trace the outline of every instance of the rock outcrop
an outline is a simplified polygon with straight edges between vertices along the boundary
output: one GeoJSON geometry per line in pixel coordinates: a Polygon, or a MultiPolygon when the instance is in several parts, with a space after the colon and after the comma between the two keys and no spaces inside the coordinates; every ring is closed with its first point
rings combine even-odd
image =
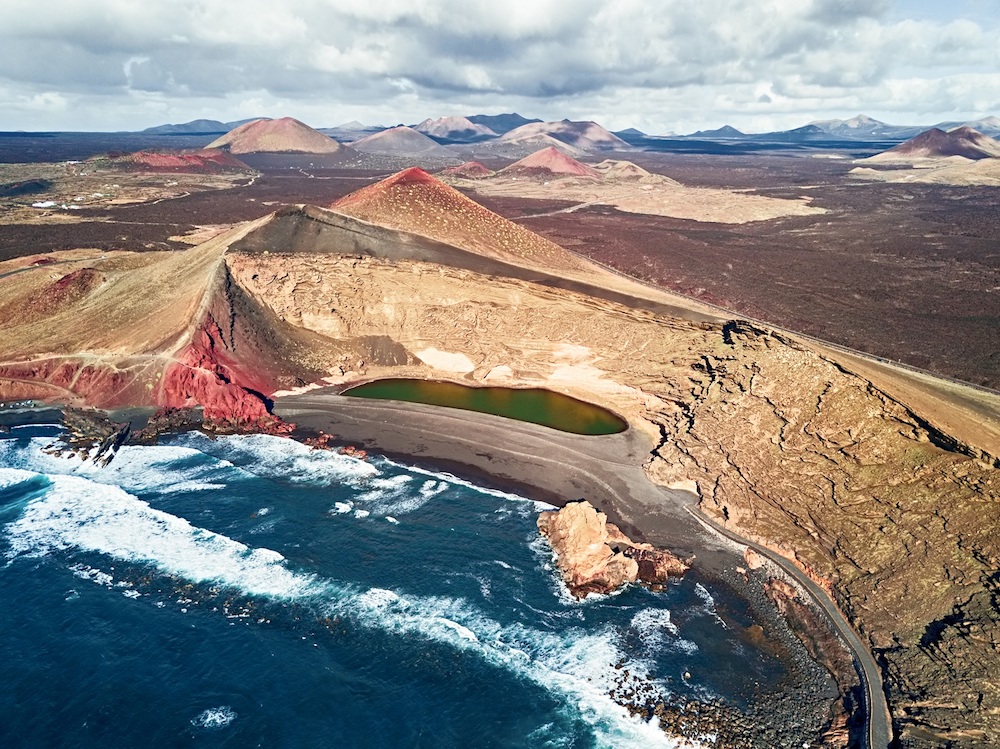
{"type": "MultiPolygon", "coordinates": [[[[494,215],[420,172],[410,172],[359,193],[336,208],[359,212],[361,221],[319,209],[285,211],[182,253],[112,253],[100,258],[59,254],[61,265],[34,267],[4,276],[0,316],[0,398],[39,397],[101,405],[219,406],[255,419],[273,391],[330,378],[343,383],[364,377],[448,377],[420,351],[444,352],[471,363],[468,380],[550,388],[610,407],[651,442],[646,472],[658,484],[696,487],[704,511],[733,530],[793,559],[828,589],[883,665],[896,736],[904,746],[979,746],[1000,736],[998,589],[1000,530],[997,523],[1000,472],[997,406],[988,394],[911,379],[927,406],[913,406],[913,391],[888,388],[889,369],[863,376],[849,357],[743,321],[716,321],[610,274],[568,284],[567,253],[494,215]],[[396,219],[405,234],[369,224],[396,219]]],[[[583,548],[596,544],[580,567],[579,590],[602,590],[658,564],[599,522],[583,548]]],[[[0,275],[24,267],[0,264],[0,275]]]]}
{"type": "Polygon", "coordinates": [[[570,592],[580,599],[591,593],[611,593],[628,583],[640,582],[653,586],[661,586],[670,577],[681,576],[689,566],[665,550],[657,549],[648,544],[636,543],[623,534],[617,526],[608,522],[605,514],[596,510],[588,501],[571,502],[558,511],[540,512],[537,523],[540,532],[547,537],[556,557],[556,563],[570,592]]]}

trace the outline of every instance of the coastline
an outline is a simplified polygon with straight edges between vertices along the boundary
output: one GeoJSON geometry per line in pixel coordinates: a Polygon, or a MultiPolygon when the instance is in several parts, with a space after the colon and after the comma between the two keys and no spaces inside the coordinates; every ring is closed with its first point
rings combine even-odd
{"type": "Polygon", "coordinates": [[[642,467],[652,447],[647,437],[633,428],[614,435],[596,436],[575,435],[532,424],[475,412],[402,402],[352,398],[338,395],[333,388],[275,399],[274,413],[304,431],[334,434],[337,441],[354,444],[390,457],[457,473],[558,506],[580,498],[588,499],[629,535],[638,540],[674,549],[680,556],[698,555],[699,565],[720,572],[733,564],[736,558],[730,545],[707,531],[682,508],[697,503],[697,497],[688,492],[657,487],[648,480],[642,467]]]}
{"type": "MultiPolygon", "coordinates": [[[[691,576],[712,585],[722,585],[744,603],[780,649],[784,644],[787,689],[762,693],[746,715],[735,719],[752,731],[765,718],[772,720],[771,733],[802,718],[796,711],[801,699],[815,698],[826,672],[818,662],[795,652],[795,636],[764,595],[758,582],[740,569],[746,543],[703,522],[694,493],[655,486],[646,476],[643,465],[652,445],[648,436],[632,428],[618,434],[602,436],[576,435],[488,414],[396,401],[378,401],[340,396],[331,388],[277,398],[273,412],[299,426],[291,436],[299,440],[322,431],[335,437],[335,443],[359,445],[397,461],[442,472],[559,506],[584,497],[592,502],[633,538],[670,549],[680,556],[697,558],[691,576]]],[[[60,407],[37,406],[0,413],[4,421],[40,423],[58,421],[60,407]]],[[[147,409],[127,409],[108,415],[140,425],[148,415],[147,409]]],[[[840,674],[835,679],[843,687],[840,674]]]]}
{"type": "MultiPolygon", "coordinates": [[[[888,723],[872,717],[888,712],[881,690],[880,673],[871,671],[871,656],[838,610],[806,576],[772,552],[716,527],[700,513],[696,494],[657,486],[650,481],[642,467],[652,446],[645,435],[631,427],[620,434],[600,436],[576,435],[488,414],[400,401],[358,399],[338,395],[335,387],[276,398],[273,411],[286,420],[296,422],[300,436],[322,432],[335,436],[335,442],[354,444],[390,458],[446,472],[558,506],[577,499],[587,499],[632,538],[668,549],[679,556],[695,558],[690,574],[724,586],[750,606],[756,618],[767,625],[780,618],[754,578],[743,574],[743,550],[752,547],[769,559],[773,572],[792,578],[851,656],[859,675],[864,709],[851,739],[871,748],[888,745],[888,723]]],[[[842,673],[832,675],[844,695],[853,691],[842,673]]],[[[793,715],[795,697],[783,704],[793,715]]],[[[776,704],[771,719],[784,712],[776,704]]]]}

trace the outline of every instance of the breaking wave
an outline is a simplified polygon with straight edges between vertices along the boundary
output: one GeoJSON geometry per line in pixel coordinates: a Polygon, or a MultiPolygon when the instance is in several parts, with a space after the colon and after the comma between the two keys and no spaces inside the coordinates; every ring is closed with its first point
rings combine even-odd
{"type": "MultiPolygon", "coordinates": [[[[279,494],[281,485],[315,487],[320,499],[327,487],[337,490],[318,512],[383,518],[387,528],[432,502],[447,502],[456,487],[501,500],[500,507],[530,514],[550,506],[514,494],[478,487],[448,474],[404,466],[378,457],[371,462],[307,447],[286,438],[266,436],[210,438],[193,432],[162,446],[123,448],[107,468],[42,452],[54,442],[48,437],[0,441],[0,466],[0,503],[0,521],[6,522],[1,550],[9,567],[24,559],[44,559],[65,566],[76,578],[121,592],[130,605],[166,605],[135,579],[148,579],[150,571],[204,589],[201,595],[220,588],[246,598],[300,605],[321,618],[340,618],[384,636],[423,638],[461,651],[546,689],[564,705],[564,711],[587,722],[601,746],[680,746],[656,726],[634,718],[610,698],[618,672],[610,666],[624,661],[633,675],[642,678],[651,667],[643,653],[628,657],[623,637],[639,637],[645,649],[697,649],[680,636],[666,609],[640,609],[631,619],[632,633],[607,623],[587,622],[587,614],[608,599],[593,599],[581,606],[551,570],[551,551],[533,534],[524,535],[532,549],[512,563],[489,555],[478,568],[458,572],[475,580],[479,596],[427,595],[340,580],[338,571],[317,572],[309,561],[293,564],[268,537],[259,545],[250,545],[262,522],[234,534],[227,525],[212,530],[182,516],[203,517],[175,507],[175,496],[217,490],[243,483],[267,481],[266,496],[248,495],[241,517],[282,521],[289,513],[279,494]],[[540,609],[512,596],[526,608],[523,621],[502,621],[488,611],[496,595],[509,592],[510,584],[531,570],[540,571],[555,597],[551,611],[540,609]]],[[[233,721],[224,706],[207,709],[190,721],[201,729],[221,728],[233,721]]],[[[560,736],[537,729],[538,745],[560,745],[560,736]]],[[[504,526],[509,522],[490,505],[484,520],[504,526]]]]}

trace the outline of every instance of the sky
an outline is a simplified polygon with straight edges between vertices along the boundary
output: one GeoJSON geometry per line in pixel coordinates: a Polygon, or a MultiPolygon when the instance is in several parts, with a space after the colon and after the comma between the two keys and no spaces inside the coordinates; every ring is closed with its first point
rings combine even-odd
{"type": "Polygon", "coordinates": [[[445,116],[516,111],[530,118],[595,120],[613,130],[635,127],[651,134],[682,133],[729,124],[750,133],[787,129],[818,119],[848,118],[861,112],[892,124],[931,124],[1000,114],[1000,1],[989,0],[455,0],[0,0],[0,130],[128,131],[203,118],[230,121],[259,116],[293,116],[317,128],[352,121],[389,125],[445,116]]]}

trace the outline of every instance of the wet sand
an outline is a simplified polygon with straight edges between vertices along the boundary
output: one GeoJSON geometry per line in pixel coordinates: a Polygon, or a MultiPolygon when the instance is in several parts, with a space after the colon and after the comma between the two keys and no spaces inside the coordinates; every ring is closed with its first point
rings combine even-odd
{"type": "MultiPolygon", "coordinates": [[[[603,511],[631,537],[669,549],[682,557],[696,557],[692,574],[703,574],[735,590],[749,602],[757,598],[756,615],[771,619],[759,605],[759,594],[734,571],[743,561],[741,540],[700,516],[695,495],[685,491],[665,489],[650,482],[642,468],[653,446],[647,436],[632,428],[616,435],[582,436],[487,414],[398,401],[376,401],[340,396],[331,388],[276,399],[273,412],[306,431],[333,434],[339,440],[417,465],[445,471],[557,505],[583,497],[603,511]]],[[[774,561],[802,586],[851,650],[864,691],[865,726],[864,745],[875,747],[887,746],[891,735],[879,669],[836,605],[795,566],[754,543],[756,550],[774,561]]]]}
{"type": "Polygon", "coordinates": [[[392,457],[445,471],[557,505],[584,498],[609,515],[629,536],[670,549],[682,557],[696,555],[700,569],[717,574],[741,562],[735,547],[697,522],[686,509],[695,505],[698,499],[689,492],[664,489],[650,482],[642,468],[653,446],[645,435],[632,428],[616,435],[582,436],[488,414],[395,401],[378,401],[340,396],[330,389],[277,398],[273,412],[305,430],[331,433],[341,441],[392,457]]]}

